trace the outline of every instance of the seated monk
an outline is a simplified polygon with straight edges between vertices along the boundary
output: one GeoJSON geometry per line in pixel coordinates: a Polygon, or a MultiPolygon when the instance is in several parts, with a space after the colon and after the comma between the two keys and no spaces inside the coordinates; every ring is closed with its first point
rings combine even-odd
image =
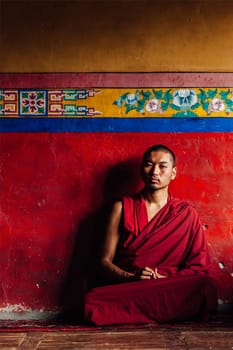
{"type": "Polygon", "coordinates": [[[210,265],[210,257],[204,232],[196,211],[191,204],[186,201],[171,197],[169,190],[169,183],[176,178],[176,160],[174,152],[164,145],[154,145],[144,153],[142,161],[142,176],[145,186],[139,193],[131,197],[126,197],[114,204],[107,227],[100,263],[100,269],[105,281],[105,285],[98,286],[87,292],[85,299],[84,311],[86,320],[98,325],[123,324],[132,324],[194,320],[200,319],[216,310],[217,300],[215,284],[208,275],[208,269],[210,265]]]}

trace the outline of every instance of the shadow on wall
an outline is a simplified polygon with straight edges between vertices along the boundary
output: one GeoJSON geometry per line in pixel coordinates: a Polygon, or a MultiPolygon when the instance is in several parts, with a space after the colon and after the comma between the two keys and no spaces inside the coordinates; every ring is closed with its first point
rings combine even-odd
{"type": "Polygon", "coordinates": [[[140,176],[140,158],[130,158],[128,160],[118,163],[107,171],[105,180],[102,191],[102,197],[99,208],[95,211],[91,213],[88,217],[84,218],[77,229],[76,240],[74,244],[74,249],[68,273],[63,285],[61,297],[61,307],[63,311],[63,316],[69,320],[82,321],[82,312],[83,298],[87,290],[98,283],[97,263],[99,254],[103,240],[108,216],[114,202],[121,199],[123,195],[129,195],[135,193],[141,188],[142,184],[140,176]]]}

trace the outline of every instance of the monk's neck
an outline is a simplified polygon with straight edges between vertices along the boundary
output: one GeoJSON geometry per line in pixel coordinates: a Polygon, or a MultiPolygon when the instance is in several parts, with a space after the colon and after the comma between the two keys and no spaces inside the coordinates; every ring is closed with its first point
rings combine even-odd
{"type": "Polygon", "coordinates": [[[169,190],[165,189],[156,191],[149,191],[146,189],[144,189],[144,198],[148,204],[153,204],[161,208],[168,202],[168,196],[169,198],[168,191],[169,190]]]}
{"type": "Polygon", "coordinates": [[[151,221],[163,207],[167,204],[168,200],[168,192],[166,191],[158,191],[150,192],[144,191],[144,198],[146,206],[147,214],[148,221],[151,221]]]}

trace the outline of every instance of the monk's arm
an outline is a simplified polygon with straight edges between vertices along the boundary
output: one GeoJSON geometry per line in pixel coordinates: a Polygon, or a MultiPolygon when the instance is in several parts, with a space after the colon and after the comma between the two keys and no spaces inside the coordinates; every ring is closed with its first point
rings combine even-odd
{"type": "Polygon", "coordinates": [[[107,226],[106,233],[101,256],[100,261],[100,271],[105,277],[111,281],[120,282],[131,280],[135,275],[129,272],[122,269],[113,263],[113,259],[114,259],[117,247],[120,237],[120,227],[122,212],[122,202],[119,201],[115,203],[111,212],[107,226]]]}
{"type": "Polygon", "coordinates": [[[156,278],[164,277],[158,273],[155,278],[155,271],[151,268],[146,266],[132,273],[122,269],[120,267],[113,263],[119,241],[120,237],[120,230],[122,214],[122,202],[119,201],[114,204],[112,211],[110,215],[109,220],[107,225],[106,234],[100,259],[100,271],[103,276],[111,282],[124,282],[138,280],[156,278]]]}

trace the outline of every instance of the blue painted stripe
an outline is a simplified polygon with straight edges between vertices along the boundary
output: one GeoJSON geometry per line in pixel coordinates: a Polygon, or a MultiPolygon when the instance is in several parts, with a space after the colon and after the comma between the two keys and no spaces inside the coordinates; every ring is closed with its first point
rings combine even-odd
{"type": "Polygon", "coordinates": [[[233,118],[154,118],[127,118],[123,119],[117,118],[34,118],[10,118],[0,117],[0,132],[233,132],[233,118]]]}

